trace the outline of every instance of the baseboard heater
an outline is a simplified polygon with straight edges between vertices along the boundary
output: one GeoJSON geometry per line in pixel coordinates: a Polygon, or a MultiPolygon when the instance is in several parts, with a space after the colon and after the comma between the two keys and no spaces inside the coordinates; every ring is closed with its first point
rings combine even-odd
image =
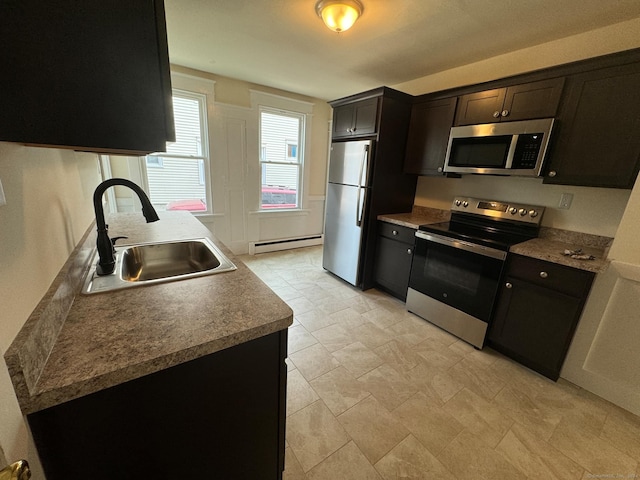
{"type": "Polygon", "coordinates": [[[262,253],[285,250],[323,244],[323,235],[315,235],[313,236],[301,237],[295,238],[274,240],[262,242],[251,242],[249,245],[249,254],[252,255],[262,253]]]}

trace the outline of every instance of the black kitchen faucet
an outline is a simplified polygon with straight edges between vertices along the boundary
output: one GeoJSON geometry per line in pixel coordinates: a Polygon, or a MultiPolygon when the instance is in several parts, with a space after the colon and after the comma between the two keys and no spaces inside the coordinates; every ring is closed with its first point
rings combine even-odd
{"type": "Polygon", "coordinates": [[[114,245],[117,238],[126,238],[124,237],[118,237],[111,240],[108,235],[108,225],[106,225],[102,203],[102,197],[107,188],[116,185],[126,186],[134,191],[138,196],[142,204],[142,212],[148,224],[156,221],[160,219],[146,194],[137,184],[129,180],[121,178],[113,178],[102,182],[95,190],[93,200],[96,219],[97,231],[97,241],[96,241],[99,258],[96,268],[97,275],[108,275],[113,273],[115,269],[115,260],[114,256],[115,250],[114,245]]]}

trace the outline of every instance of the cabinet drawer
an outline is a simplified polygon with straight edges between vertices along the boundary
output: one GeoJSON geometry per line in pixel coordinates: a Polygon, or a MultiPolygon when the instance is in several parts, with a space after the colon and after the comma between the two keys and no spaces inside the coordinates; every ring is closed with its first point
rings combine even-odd
{"type": "Polygon", "coordinates": [[[411,228],[398,225],[382,221],[380,220],[378,228],[379,235],[389,238],[394,239],[401,242],[413,245],[415,241],[415,236],[416,230],[411,228]]]}
{"type": "Polygon", "coordinates": [[[525,280],[533,284],[575,297],[580,297],[584,296],[590,287],[594,276],[592,272],[584,271],[533,258],[513,254],[509,256],[508,272],[511,276],[525,280]]]}

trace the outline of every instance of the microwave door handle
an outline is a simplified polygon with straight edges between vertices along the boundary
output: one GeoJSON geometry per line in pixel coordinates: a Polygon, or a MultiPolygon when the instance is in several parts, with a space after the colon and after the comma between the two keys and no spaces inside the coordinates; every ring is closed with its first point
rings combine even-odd
{"type": "Polygon", "coordinates": [[[507,157],[505,167],[505,169],[511,169],[515,153],[516,147],[518,142],[519,136],[518,134],[513,134],[507,155],[507,157]]]}

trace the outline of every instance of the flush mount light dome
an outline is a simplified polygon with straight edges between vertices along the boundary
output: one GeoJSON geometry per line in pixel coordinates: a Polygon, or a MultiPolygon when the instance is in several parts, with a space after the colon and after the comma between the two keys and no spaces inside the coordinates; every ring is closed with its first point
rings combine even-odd
{"type": "Polygon", "coordinates": [[[328,28],[339,33],[348,30],[362,14],[363,10],[363,5],[357,0],[320,0],[316,5],[316,12],[322,19],[328,28]]]}

